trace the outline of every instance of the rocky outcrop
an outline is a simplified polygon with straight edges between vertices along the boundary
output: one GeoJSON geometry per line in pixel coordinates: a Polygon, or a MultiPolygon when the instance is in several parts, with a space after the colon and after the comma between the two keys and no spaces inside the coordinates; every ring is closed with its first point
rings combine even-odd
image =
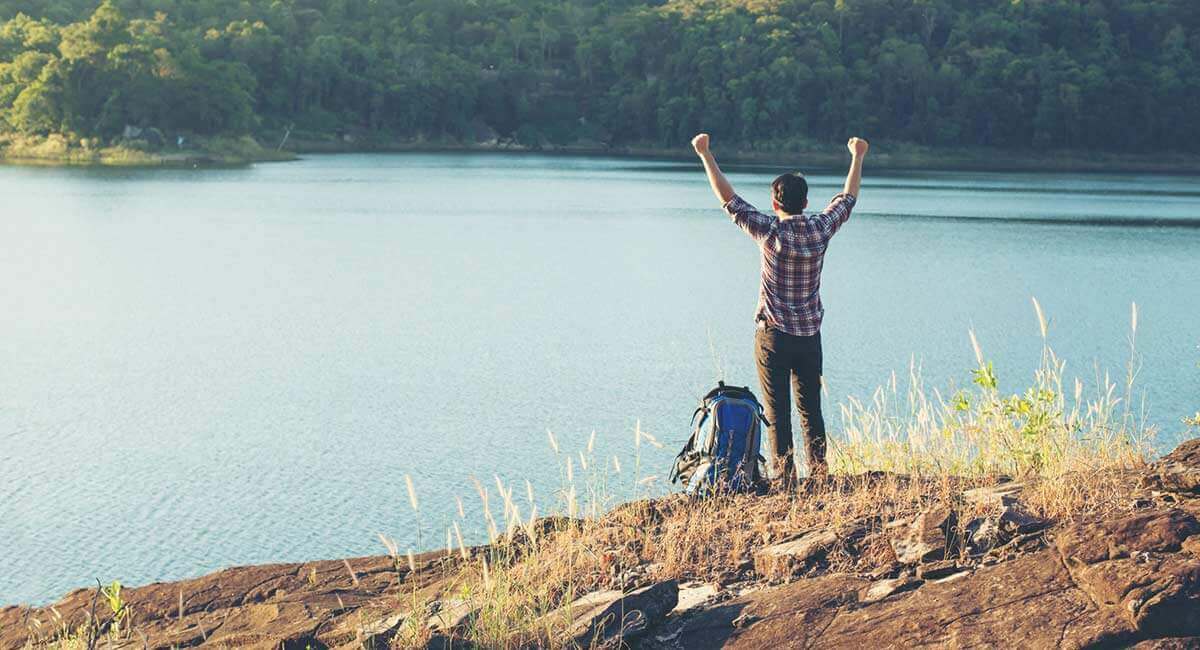
{"type": "Polygon", "coordinates": [[[1200,559],[1181,551],[1187,542],[1200,533],[1200,523],[1190,512],[1175,509],[1071,526],[1057,536],[1057,549],[1075,584],[1099,610],[1108,612],[1111,616],[1124,618],[1130,626],[1147,636],[1166,637],[1200,634],[1200,559]]]}
{"type": "Polygon", "coordinates": [[[891,546],[898,561],[904,564],[916,564],[931,560],[936,561],[946,559],[948,547],[952,542],[955,535],[956,520],[954,511],[947,506],[940,506],[919,513],[910,520],[898,520],[887,525],[893,532],[891,539],[891,546]]]}
{"type": "Polygon", "coordinates": [[[1147,485],[1170,491],[1200,494],[1200,438],[1184,442],[1172,452],[1153,464],[1143,483],[1147,485]]]}
{"type": "Polygon", "coordinates": [[[575,601],[557,614],[568,618],[574,622],[569,626],[567,636],[572,644],[583,647],[615,647],[638,640],[649,630],[659,624],[667,613],[673,610],[678,602],[679,591],[678,582],[671,580],[638,589],[629,593],[615,592],[599,592],[575,601]]]}
{"type": "Polygon", "coordinates": [[[660,648],[683,648],[700,650],[720,648],[804,648],[816,640],[847,604],[855,602],[857,591],[867,586],[865,579],[843,574],[834,574],[799,581],[783,586],[755,591],[694,613],[689,617],[667,622],[643,647],[660,648]]]}
{"type": "Polygon", "coordinates": [[[845,548],[861,537],[865,531],[865,526],[852,525],[828,529],[813,530],[803,534],[796,538],[761,548],[753,553],[754,570],[759,578],[773,582],[785,580],[801,574],[807,569],[822,561],[830,551],[840,547],[845,548]]]}
{"type": "MultiPolygon", "coordinates": [[[[122,595],[132,613],[126,624],[136,628],[151,648],[191,647],[206,644],[257,648],[300,647],[335,647],[369,640],[387,642],[404,619],[397,615],[401,596],[418,592],[425,594],[440,587],[435,578],[456,561],[442,553],[429,553],[414,557],[416,572],[411,572],[406,559],[398,562],[388,555],[292,564],[279,564],[232,568],[192,580],[124,589],[122,595]]],[[[6,607],[0,610],[0,649],[21,648],[27,643],[50,639],[63,627],[73,630],[83,626],[93,608],[97,589],[77,589],[51,608],[6,607]]],[[[102,601],[94,610],[102,625],[111,617],[102,601]]]]}
{"type": "MultiPolygon", "coordinates": [[[[1020,500],[1024,485],[1011,483],[964,492],[959,499],[920,512],[861,520],[833,529],[810,530],[753,551],[753,567],[744,555],[735,560],[741,579],[680,586],[673,580],[652,579],[655,570],[645,563],[628,569],[638,580],[615,580],[615,590],[589,593],[548,614],[534,627],[547,633],[546,644],[565,647],[637,647],[660,650],[701,648],[986,647],[1074,648],[1132,647],[1144,650],[1200,649],[1200,493],[1193,479],[1200,468],[1200,442],[1193,441],[1143,471],[1120,476],[1134,489],[1128,511],[1070,521],[1045,521],[1032,515],[1020,500]],[[849,552],[873,558],[869,565],[845,561],[849,552]]],[[[128,643],[138,647],[359,648],[418,643],[427,647],[468,647],[464,639],[485,605],[444,581],[462,560],[440,552],[415,557],[414,569],[387,556],[231,569],[193,580],[126,590],[137,634],[128,643]],[[413,602],[433,603],[413,612],[413,602]]],[[[74,591],[52,608],[0,608],[0,650],[25,647],[55,626],[79,626],[87,617],[97,590],[74,591]]]]}
{"type": "Polygon", "coordinates": [[[1050,550],[979,571],[970,578],[922,585],[917,589],[872,601],[861,601],[857,596],[865,582],[852,576],[835,575],[800,581],[785,586],[761,591],[727,603],[726,610],[737,611],[746,625],[728,624],[717,630],[715,619],[683,630],[667,647],[686,648],[720,647],[737,648],[793,647],[826,648],[859,647],[901,648],[924,645],[966,647],[1037,647],[1078,646],[1118,639],[1129,630],[1122,626],[1110,626],[1103,614],[1090,609],[1087,599],[1072,587],[1070,576],[1050,550]]]}
{"type": "MultiPolygon", "coordinates": [[[[1134,647],[1146,650],[1200,648],[1200,495],[1190,477],[1200,468],[1200,442],[1194,442],[1153,464],[1141,484],[1170,492],[1156,499],[1140,498],[1136,506],[1149,511],[1055,525],[1028,514],[1019,501],[1020,483],[964,493],[963,503],[992,509],[990,515],[965,523],[961,529],[993,535],[990,542],[979,547],[957,536],[959,511],[948,507],[933,508],[884,527],[900,567],[878,572],[900,574],[869,580],[857,575],[834,574],[802,579],[780,586],[761,586],[708,608],[668,620],[645,648],[681,648],[1006,647],[1066,648],[1134,647]]],[[[812,544],[795,544],[807,552],[812,544]]]]}
{"type": "MultiPolygon", "coordinates": [[[[939,579],[899,578],[870,583],[851,575],[829,575],[751,592],[687,620],[672,622],[655,639],[658,648],[740,648],[789,647],[822,648],[865,647],[896,648],[923,646],[960,647],[1101,647],[1131,644],[1143,639],[1200,636],[1200,565],[1195,557],[1183,551],[1185,541],[1195,538],[1196,518],[1181,509],[1124,519],[1077,524],[1060,534],[1056,547],[1043,549],[1010,561],[939,579]]],[[[1191,647],[1170,644],[1144,647],[1191,647]]]]}

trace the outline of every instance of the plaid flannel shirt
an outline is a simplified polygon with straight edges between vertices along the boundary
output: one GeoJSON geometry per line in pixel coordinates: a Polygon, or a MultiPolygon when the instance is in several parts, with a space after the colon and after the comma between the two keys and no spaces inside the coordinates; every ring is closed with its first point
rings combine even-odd
{"type": "Polygon", "coordinates": [[[796,336],[810,336],[819,332],[824,312],[819,291],[824,256],[830,239],[849,218],[857,197],[840,192],[820,214],[797,214],[784,219],[760,212],[736,194],[723,207],[734,222],[757,242],[761,251],[761,279],[756,321],[759,327],[769,327],[796,336]]]}

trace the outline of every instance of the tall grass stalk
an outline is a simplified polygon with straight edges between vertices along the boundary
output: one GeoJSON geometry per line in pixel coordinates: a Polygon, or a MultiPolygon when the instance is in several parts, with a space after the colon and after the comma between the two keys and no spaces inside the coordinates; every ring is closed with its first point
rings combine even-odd
{"type": "Polygon", "coordinates": [[[973,389],[956,391],[947,401],[938,390],[928,388],[917,363],[910,364],[907,385],[902,391],[895,380],[877,389],[867,401],[851,398],[841,405],[842,433],[831,440],[831,464],[835,471],[844,474],[881,470],[919,476],[977,476],[1050,477],[1102,467],[1130,467],[1145,459],[1153,432],[1140,425],[1128,406],[1136,377],[1136,305],[1132,313],[1130,358],[1123,397],[1117,397],[1118,386],[1106,375],[1098,376],[1096,396],[1084,399],[1082,381],[1066,382],[1064,361],[1057,356],[1048,341],[1048,323],[1039,303],[1033,301],[1042,338],[1042,353],[1031,382],[1023,391],[1004,393],[991,361],[987,360],[974,330],[967,332],[978,366],[973,372],[973,389]]]}

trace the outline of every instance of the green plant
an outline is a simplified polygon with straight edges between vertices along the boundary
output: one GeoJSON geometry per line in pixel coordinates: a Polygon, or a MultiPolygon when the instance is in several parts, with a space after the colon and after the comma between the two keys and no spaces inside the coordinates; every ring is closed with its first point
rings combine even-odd
{"type": "Polygon", "coordinates": [[[101,592],[109,608],[112,615],[112,621],[109,627],[110,632],[114,635],[119,635],[123,625],[130,613],[130,608],[121,596],[122,586],[119,581],[114,580],[110,585],[101,589],[101,592]]]}
{"type": "Polygon", "coordinates": [[[986,390],[996,390],[998,386],[998,380],[996,376],[992,362],[989,361],[972,371],[973,377],[973,383],[986,390]]]}
{"type": "MultiPolygon", "coordinates": [[[[1075,378],[1072,391],[1066,388],[1065,363],[1049,346],[1047,321],[1036,299],[1034,305],[1043,340],[1042,358],[1029,385],[1019,392],[1003,393],[994,363],[986,359],[974,331],[968,333],[978,366],[970,372],[973,390],[957,390],[945,401],[938,390],[927,388],[917,363],[910,365],[907,391],[899,388],[895,379],[876,390],[869,400],[851,398],[841,405],[842,435],[831,439],[831,461],[836,472],[847,473],[880,470],[927,476],[980,476],[1002,474],[1020,476],[1051,477],[1096,466],[1131,466],[1143,459],[1153,432],[1140,426],[1129,408],[1137,357],[1133,347],[1124,391],[1105,377],[1092,397],[1085,397],[1083,383],[1075,378]]],[[[1136,333],[1136,316],[1130,329],[1136,333]]]]}

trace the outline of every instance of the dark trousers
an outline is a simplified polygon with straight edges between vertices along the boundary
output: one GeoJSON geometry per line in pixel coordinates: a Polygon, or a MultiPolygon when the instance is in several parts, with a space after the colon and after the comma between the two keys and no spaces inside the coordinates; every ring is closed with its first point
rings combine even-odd
{"type": "Polygon", "coordinates": [[[790,482],[795,479],[794,449],[789,389],[793,392],[804,429],[804,438],[810,475],[817,475],[826,473],[826,432],[821,406],[822,351],[820,333],[810,336],[793,336],[777,330],[759,328],[756,335],[756,358],[765,414],[769,423],[768,436],[775,476],[790,482]]]}

